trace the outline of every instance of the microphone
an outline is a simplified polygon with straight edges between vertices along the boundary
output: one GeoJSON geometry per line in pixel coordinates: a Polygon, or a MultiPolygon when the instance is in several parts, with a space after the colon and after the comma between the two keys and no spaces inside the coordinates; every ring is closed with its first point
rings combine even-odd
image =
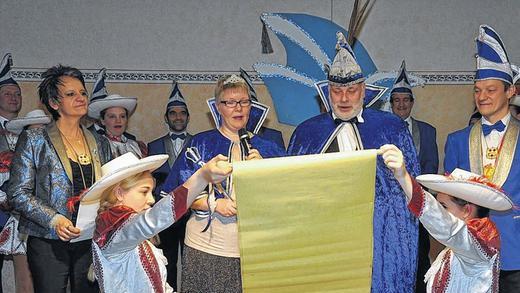
{"type": "Polygon", "coordinates": [[[251,143],[250,139],[249,134],[245,128],[243,128],[238,131],[239,138],[240,140],[240,144],[244,150],[246,158],[250,153],[251,147],[250,148],[251,143]]]}

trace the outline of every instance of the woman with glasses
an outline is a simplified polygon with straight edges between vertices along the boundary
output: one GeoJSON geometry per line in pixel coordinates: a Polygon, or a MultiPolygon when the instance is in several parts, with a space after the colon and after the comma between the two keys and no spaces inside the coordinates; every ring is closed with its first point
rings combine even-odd
{"type": "Polygon", "coordinates": [[[27,247],[27,255],[29,266],[33,279],[35,292],[65,292],[68,282],[72,292],[99,292],[98,286],[87,281],[87,272],[92,262],[91,241],[92,235],[82,235],[83,231],[76,227],[80,195],[94,183],[101,173],[101,163],[108,158],[100,158],[95,139],[89,131],[80,125],[80,121],[87,113],[88,97],[82,73],[74,68],[58,65],[47,70],[42,76],[43,80],[39,86],[39,97],[52,116],[54,121],[45,127],[26,130],[20,135],[12,162],[9,185],[7,193],[10,205],[22,215],[19,222],[19,233],[28,234],[27,247]],[[86,236],[86,240],[73,241],[80,236],[86,236]]]}
{"type": "MultiPolygon", "coordinates": [[[[238,241],[236,196],[233,189],[231,179],[229,179],[217,188],[211,185],[205,192],[201,193],[197,200],[191,205],[192,213],[187,223],[184,249],[181,288],[182,292],[242,292],[238,241]]],[[[251,100],[248,86],[244,79],[234,74],[221,77],[217,82],[215,93],[218,111],[222,122],[220,127],[195,135],[188,148],[197,150],[203,163],[220,154],[228,157],[229,161],[253,160],[284,155],[285,151],[274,143],[255,136],[251,136],[249,153],[240,143],[239,130],[245,128],[248,121],[251,107],[251,100]]],[[[178,186],[188,179],[199,167],[191,157],[181,156],[172,167],[166,186],[178,186]],[[171,184],[171,180],[176,180],[178,184],[171,184]]]]}

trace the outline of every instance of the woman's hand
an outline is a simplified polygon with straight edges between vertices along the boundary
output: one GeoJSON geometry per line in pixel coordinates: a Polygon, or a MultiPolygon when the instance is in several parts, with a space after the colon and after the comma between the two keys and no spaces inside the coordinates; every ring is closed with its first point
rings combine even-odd
{"type": "Polygon", "coordinates": [[[216,199],[216,206],[215,211],[224,216],[227,217],[235,216],[237,212],[236,207],[236,203],[233,201],[229,199],[226,198],[216,199]]]}
{"type": "Polygon", "coordinates": [[[411,176],[407,172],[402,152],[394,145],[387,144],[380,147],[378,151],[378,155],[381,155],[383,159],[386,166],[393,171],[394,176],[399,183],[405,194],[408,202],[412,199],[412,193],[413,189],[411,176]]]}
{"type": "Polygon", "coordinates": [[[217,183],[221,182],[227,178],[231,174],[232,170],[232,164],[227,161],[228,159],[227,157],[219,154],[215,157],[209,161],[201,168],[202,174],[205,180],[209,183],[217,183]]]}
{"type": "Polygon", "coordinates": [[[246,160],[254,160],[263,159],[263,158],[257,149],[250,149],[249,155],[246,158],[246,160]]]}
{"type": "Polygon", "coordinates": [[[74,226],[70,220],[64,216],[60,215],[57,215],[57,217],[54,223],[54,229],[55,229],[57,233],[59,238],[63,241],[69,241],[72,239],[79,237],[80,235],[81,230],[75,227],[74,226]]]}
{"type": "Polygon", "coordinates": [[[386,166],[393,171],[394,176],[398,180],[405,178],[407,174],[407,172],[402,152],[394,145],[390,144],[382,145],[378,151],[378,154],[382,156],[383,159],[386,166]]]}

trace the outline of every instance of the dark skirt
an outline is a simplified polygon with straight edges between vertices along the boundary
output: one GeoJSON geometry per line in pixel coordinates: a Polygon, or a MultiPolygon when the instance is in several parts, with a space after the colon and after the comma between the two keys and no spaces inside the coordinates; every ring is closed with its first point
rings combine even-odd
{"type": "Polygon", "coordinates": [[[184,245],[182,263],[182,273],[181,292],[186,293],[242,293],[240,263],[240,258],[218,256],[206,253],[188,246],[184,245]]]}

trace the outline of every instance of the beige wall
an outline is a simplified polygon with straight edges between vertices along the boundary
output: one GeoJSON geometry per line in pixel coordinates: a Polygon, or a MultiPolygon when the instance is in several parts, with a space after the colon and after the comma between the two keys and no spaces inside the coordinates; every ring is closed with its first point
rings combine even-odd
{"type": "MultiPolygon", "coordinates": [[[[417,119],[425,121],[437,128],[437,139],[441,161],[443,157],[443,149],[447,134],[461,128],[465,127],[473,110],[472,91],[472,85],[429,85],[422,88],[415,89],[416,100],[413,115],[417,119]]],[[[166,125],[163,121],[163,116],[170,89],[170,84],[114,83],[108,83],[107,88],[108,92],[138,97],[138,107],[130,122],[129,131],[134,134],[141,140],[148,142],[166,133],[167,129],[166,125]]],[[[189,133],[196,133],[213,128],[213,122],[206,103],[206,99],[212,96],[214,85],[210,84],[181,84],[180,88],[187,101],[190,111],[189,133]]],[[[278,123],[272,101],[265,86],[257,84],[256,88],[261,102],[272,107],[265,125],[282,131],[287,144],[294,127],[278,123]]],[[[21,82],[24,100],[21,115],[39,106],[37,95],[37,82],[21,82]]],[[[88,83],[86,87],[90,90],[92,84],[88,83]]]]}

